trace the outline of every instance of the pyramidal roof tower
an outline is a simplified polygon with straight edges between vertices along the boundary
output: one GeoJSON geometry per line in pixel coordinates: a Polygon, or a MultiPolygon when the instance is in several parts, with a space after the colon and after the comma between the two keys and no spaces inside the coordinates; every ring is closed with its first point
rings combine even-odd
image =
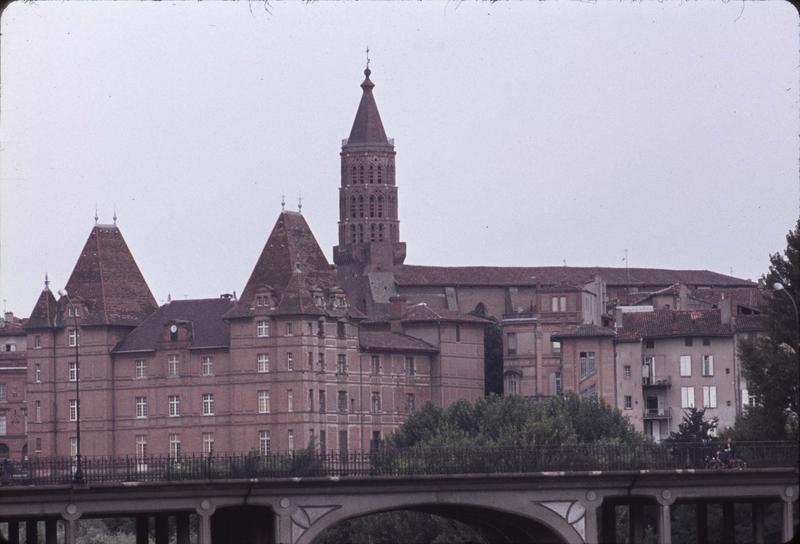
{"type": "MultiPolygon", "coordinates": [[[[136,326],[157,309],[157,304],[132,255],[117,225],[95,224],[76,263],[65,288],[70,301],[83,308],[81,321],[82,325],[107,325],[136,326]]],[[[62,297],[59,301],[59,310],[63,317],[67,302],[67,297],[62,297]]]]}
{"type": "Polygon", "coordinates": [[[334,249],[334,262],[340,266],[352,266],[358,268],[357,273],[373,271],[389,271],[396,265],[402,264],[405,258],[405,243],[400,242],[399,230],[397,190],[395,182],[395,153],[393,140],[387,138],[373,93],[374,85],[370,78],[371,72],[368,65],[364,71],[365,79],[361,84],[362,95],[349,137],[343,142],[341,154],[340,217],[338,225],[338,244],[334,249]]]}

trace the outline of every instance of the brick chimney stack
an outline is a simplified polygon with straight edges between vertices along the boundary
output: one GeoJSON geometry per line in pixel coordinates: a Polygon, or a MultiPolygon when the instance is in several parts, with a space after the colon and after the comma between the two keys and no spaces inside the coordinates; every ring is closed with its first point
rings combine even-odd
{"type": "Polygon", "coordinates": [[[389,298],[389,311],[390,331],[397,333],[402,333],[401,319],[406,308],[407,299],[404,296],[396,295],[389,298]]]}

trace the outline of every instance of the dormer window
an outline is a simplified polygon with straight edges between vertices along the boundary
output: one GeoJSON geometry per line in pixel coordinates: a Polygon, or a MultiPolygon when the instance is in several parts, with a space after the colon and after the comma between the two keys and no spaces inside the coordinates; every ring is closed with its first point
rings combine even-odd
{"type": "Polygon", "coordinates": [[[174,342],[178,340],[178,328],[176,324],[172,324],[169,329],[170,339],[170,341],[174,342]]]}
{"type": "Polygon", "coordinates": [[[257,295],[256,298],[256,307],[262,307],[266,306],[266,296],[262,295],[257,295]]]}

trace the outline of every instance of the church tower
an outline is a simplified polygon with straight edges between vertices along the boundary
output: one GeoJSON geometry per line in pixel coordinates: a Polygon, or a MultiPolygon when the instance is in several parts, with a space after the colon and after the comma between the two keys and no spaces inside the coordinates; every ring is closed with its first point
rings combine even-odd
{"type": "Polygon", "coordinates": [[[343,141],[341,155],[340,217],[338,225],[338,245],[334,249],[334,261],[336,265],[357,268],[359,273],[389,271],[396,265],[402,264],[405,258],[405,242],[400,242],[399,231],[397,188],[395,181],[395,154],[393,140],[387,139],[373,94],[374,85],[370,79],[369,61],[364,72],[366,77],[361,85],[363,92],[349,137],[343,141]]]}

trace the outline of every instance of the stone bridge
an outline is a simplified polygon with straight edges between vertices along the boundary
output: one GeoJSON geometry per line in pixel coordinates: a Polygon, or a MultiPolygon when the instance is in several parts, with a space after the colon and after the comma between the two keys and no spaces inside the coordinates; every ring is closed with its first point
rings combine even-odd
{"type": "Polygon", "coordinates": [[[148,543],[148,522],[154,520],[156,544],[167,544],[171,536],[180,544],[189,544],[190,523],[196,523],[200,544],[312,544],[323,531],[343,521],[378,512],[415,509],[460,521],[477,530],[493,543],[556,543],[583,544],[618,541],[614,519],[619,508],[629,508],[631,541],[639,542],[644,534],[643,511],[656,512],[659,544],[671,543],[671,509],[678,504],[692,504],[697,510],[697,535],[706,535],[706,506],[722,503],[726,542],[733,542],[733,505],[746,502],[752,510],[752,541],[764,542],[764,506],[770,502],[782,505],[782,540],[789,541],[794,535],[793,510],[798,497],[798,470],[794,467],[734,470],[646,470],[539,472],[523,474],[474,474],[263,478],[259,477],[205,480],[0,486],[0,524],[6,523],[11,543],[36,542],[41,532],[47,544],[75,544],[77,523],[86,518],[136,517],[137,544],[148,543]],[[175,517],[174,535],[170,529],[169,517],[175,517]]]}

